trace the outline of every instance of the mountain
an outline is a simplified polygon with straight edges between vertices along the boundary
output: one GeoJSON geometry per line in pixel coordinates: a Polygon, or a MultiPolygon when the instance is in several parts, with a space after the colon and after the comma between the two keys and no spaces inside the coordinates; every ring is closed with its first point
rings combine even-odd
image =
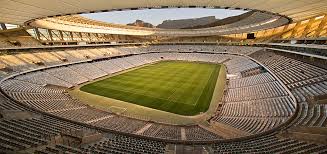
{"type": "Polygon", "coordinates": [[[189,29],[193,27],[197,27],[206,25],[219,21],[219,19],[216,19],[215,16],[210,16],[206,17],[196,18],[189,19],[171,20],[167,20],[163,21],[163,23],[158,25],[157,28],[175,29],[189,29]]]}
{"type": "Polygon", "coordinates": [[[154,28],[154,26],[152,24],[145,22],[141,20],[137,20],[133,23],[126,24],[130,26],[145,27],[150,28],[154,28]]]}
{"type": "Polygon", "coordinates": [[[133,23],[127,25],[142,27],[154,28],[173,29],[196,29],[213,27],[225,25],[240,21],[251,16],[255,11],[250,11],[243,14],[229,17],[222,19],[216,19],[215,16],[209,16],[205,17],[188,19],[172,20],[166,20],[157,26],[156,26],[151,25],[153,24],[147,23],[141,20],[137,20],[133,23]]]}
{"type": "Polygon", "coordinates": [[[220,26],[234,23],[242,20],[249,17],[254,13],[256,12],[254,11],[250,11],[248,12],[247,12],[243,14],[235,16],[228,17],[205,25],[205,24],[195,26],[184,28],[185,29],[193,29],[206,28],[220,26]]]}

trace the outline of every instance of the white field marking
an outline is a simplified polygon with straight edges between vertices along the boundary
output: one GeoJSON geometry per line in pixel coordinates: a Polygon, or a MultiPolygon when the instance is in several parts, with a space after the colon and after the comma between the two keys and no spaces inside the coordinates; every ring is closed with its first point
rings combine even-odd
{"type": "MultiPolygon", "coordinates": [[[[177,103],[182,104],[195,106],[197,103],[192,103],[192,104],[180,102],[177,103]]],[[[174,102],[176,101],[171,100],[170,97],[166,99],[168,102],[169,103],[174,102]]],[[[176,92],[178,88],[174,88],[177,89],[173,91],[175,92],[169,96],[171,96],[176,92]]]]}
{"type": "MultiPolygon", "coordinates": [[[[152,95],[148,94],[136,93],[134,92],[137,91],[135,88],[130,90],[122,89],[112,89],[115,90],[125,92],[126,92],[130,93],[144,96],[149,97],[151,97],[157,99],[168,101],[168,103],[172,102],[176,102],[172,100],[170,100],[171,95],[172,97],[173,95],[177,90],[179,88],[174,88],[173,93],[167,98],[162,98],[152,95]]],[[[181,102],[177,102],[179,103],[187,105],[190,105],[195,106],[197,103],[190,104],[181,102]]],[[[186,83],[184,82],[179,86],[181,86],[186,83]]],[[[203,84],[203,88],[205,87],[203,84]]],[[[197,99],[196,103],[198,101],[197,99]]],[[[213,73],[212,71],[211,74],[213,73]]],[[[111,89],[113,88],[108,88],[111,89]]],[[[198,99],[200,98],[199,96],[198,99]]]]}
{"type": "MultiPolygon", "coordinates": [[[[207,84],[202,84],[201,90],[202,89],[201,93],[197,98],[195,102],[196,103],[192,103],[192,106],[196,106],[197,105],[199,100],[201,96],[204,91],[204,89],[208,83],[209,79],[208,79],[206,83],[207,84]]],[[[210,75],[211,76],[213,72],[213,70],[210,75]]]]}
{"type": "MultiPolygon", "coordinates": [[[[117,88],[117,89],[110,88],[108,89],[112,89],[114,90],[126,92],[139,95],[150,97],[163,100],[167,100],[163,98],[159,98],[156,96],[148,94],[144,94],[143,95],[144,91],[140,91],[135,87],[135,88],[130,88],[129,90],[117,88]],[[140,93],[135,92],[135,91],[139,91],[140,92],[140,93]]],[[[125,82],[133,83],[136,81],[127,81],[125,82]]],[[[118,82],[120,82],[119,80],[118,82]]]]}
{"type": "MultiPolygon", "coordinates": [[[[149,97],[151,97],[157,99],[164,100],[170,102],[174,102],[168,98],[163,98],[148,94],[136,93],[137,92],[134,92],[138,90],[135,88],[133,89],[128,90],[124,89],[112,89],[118,91],[126,92],[130,93],[144,96],[149,97]]],[[[182,104],[190,105],[191,104],[183,103],[182,104]]],[[[174,90],[174,93],[177,89],[176,87],[174,90]]],[[[111,89],[113,88],[109,88],[107,89],[111,89]]],[[[193,103],[192,105],[194,106],[193,103]]],[[[183,84],[185,84],[184,82],[183,84]]]]}
{"type": "MultiPolygon", "coordinates": [[[[113,90],[119,91],[126,92],[139,95],[150,97],[158,99],[170,101],[168,100],[163,98],[159,98],[155,96],[151,95],[138,93],[132,92],[132,90],[126,90],[118,89],[120,90],[114,89],[113,90]]],[[[110,87],[109,89],[111,89],[110,87]]]]}
{"type": "MultiPolygon", "coordinates": [[[[196,101],[195,102],[195,103],[190,104],[188,103],[178,102],[182,104],[196,106],[198,104],[198,100],[200,99],[201,94],[202,95],[204,89],[208,83],[209,82],[209,78],[206,83],[207,84],[203,84],[202,87],[202,91],[200,96],[199,94],[199,98],[198,96],[196,101]]],[[[170,100],[170,97],[166,99],[169,99],[168,102],[169,100],[169,103],[174,101],[170,100]]],[[[211,71],[210,76],[212,75],[213,71],[211,71]]],[[[181,86],[185,84],[185,81],[182,85],[181,83],[181,86]]],[[[176,90],[173,92],[175,93],[176,90]]],[[[177,89],[179,88],[175,88],[177,89]]],[[[172,93],[171,95],[173,95],[172,93]]]]}
{"type": "MultiPolygon", "coordinates": [[[[201,95],[200,96],[203,94],[205,86],[203,86],[202,89],[201,95]]],[[[209,81],[210,77],[206,82],[207,83],[203,85],[207,85],[209,81]]],[[[196,103],[197,104],[199,100],[200,97],[198,97],[196,103]]],[[[211,71],[211,72],[210,76],[211,78],[211,74],[212,75],[214,71],[211,71]]],[[[219,75],[219,74],[218,73],[218,75],[219,75]]]]}
{"type": "Polygon", "coordinates": [[[170,103],[172,101],[171,98],[179,88],[180,87],[186,83],[184,81],[183,83],[179,85],[179,87],[174,88],[172,93],[171,93],[167,99],[167,101],[168,99],[170,103]]]}
{"type": "MultiPolygon", "coordinates": [[[[147,94],[135,93],[128,90],[116,90],[119,91],[128,92],[134,94],[145,96],[150,97],[157,99],[168,101],[168,103],[172,102],[176,102],[174,101],[173,101],[168,98],[164,98],[158,97],[151,95],[147,94]]],[[[187,105],[191,105],[194,106],[197,104],[190,104],[181,102],[177,102],[179,103],[187,105]]],[[[173,90],[176,91],[175,89],[178,89],[176,88],[173,90]]]]}
{"type": "MultiPolygon", "coordinates": [[[[179,86],[173,89],[173,91],[167,99],[169,102],[169,103],[173,102],[170,98],[174,95],[177,90],[178,89],[180,89],[178,88],[185,84],[185,82],[182,82],[179,86]]],[[[183,67],[184,68],[187,66],[183,67]]],[[[183,104],[185,104],[184,102],[183,104]]]]}

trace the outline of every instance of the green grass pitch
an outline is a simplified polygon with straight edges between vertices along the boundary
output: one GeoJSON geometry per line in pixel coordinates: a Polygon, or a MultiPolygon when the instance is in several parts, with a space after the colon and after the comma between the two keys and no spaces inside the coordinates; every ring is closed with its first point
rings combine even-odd
{"type": "Polygon", "coordinates": [[[99,81],[81,87],[80,90],[90,93],[107,97],[152,108],[182,115],[195,115],[201,112],[205,112],[209,107],[216,83],[220,68],[219,64],[191,62],[177,61],[165,61],[149,65],[124,73],[99,81]]]}

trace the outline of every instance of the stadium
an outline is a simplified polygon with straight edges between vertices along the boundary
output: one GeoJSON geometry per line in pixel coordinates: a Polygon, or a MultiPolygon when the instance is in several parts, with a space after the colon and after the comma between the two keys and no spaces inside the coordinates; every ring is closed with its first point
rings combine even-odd
{"type": "Polygon", "coordinates": [[[327,153],[327,1],[321,0],[302,1],[296,0],[273,0],[269,1],[255,0],[205,0],[201,1],[187,0],[91,0],[1,0],[0,6],[0,153],[25,153],[48,154],[74,153],[99,154],[112,153],[123,154],[127,153],[140,154],[148,153],[183,154],[248,153],[327,153]],[[138,14],[132,11],[167,11],[167,14],[160,12],[160,16],[167,17],[170,11],[186,9],[193,11],[199,9],[207,11],[230,11],[239,13],[220,18],[199,16],[186,19],[168,19],[156,25],[139,20],[124,24],[98,20],[90,17],[97,14],[106,13],[138,14]]]}

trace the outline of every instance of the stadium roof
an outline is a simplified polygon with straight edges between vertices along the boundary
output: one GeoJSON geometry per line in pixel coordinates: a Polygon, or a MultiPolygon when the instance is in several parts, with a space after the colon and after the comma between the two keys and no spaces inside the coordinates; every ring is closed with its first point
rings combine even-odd
{"type": "Polygon", "coordinates": [[[156,8],[183,7],[199,7],[235,9],[241,9],[260,10],[274,13],[291,18],[294,21],[298,21],[322,14],[327,12],[327,0],[252,0],[0,0],[0,22],[23,25],[26,22],[37,18],[41,18],[62,15],[75,14],[110,11],[112,10],[129,9],[156,8]]]}

